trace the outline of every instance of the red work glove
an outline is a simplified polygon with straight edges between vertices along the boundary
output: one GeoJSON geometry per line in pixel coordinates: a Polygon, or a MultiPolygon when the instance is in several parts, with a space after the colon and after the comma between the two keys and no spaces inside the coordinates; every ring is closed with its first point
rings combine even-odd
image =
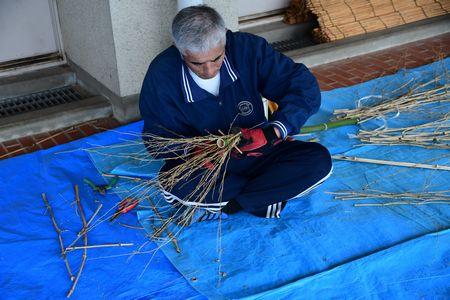
{"type": "Polygon", "coordinates": [[[273,127],[270,126],[265,128],[245,129],[246,128],[240,129],[241,133],[241,140],[237,146],[242,152],[248,156],[259,156],[263,154],[261,152],[255,151],[267,145],[275,145],[282,141],[278,138],[273,127]]]}

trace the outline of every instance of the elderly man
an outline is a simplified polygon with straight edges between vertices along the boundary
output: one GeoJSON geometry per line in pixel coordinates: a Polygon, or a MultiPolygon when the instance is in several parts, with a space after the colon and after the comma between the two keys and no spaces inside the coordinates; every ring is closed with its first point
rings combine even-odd
{"type": "MultiPolygon", "coordinates": [[[[279,218],[287,200],[304,195],[324,181],[332,171],[330,153],[321,144],[296,141],[288,137],[296,134],[309,117],[317,111],[320,105],[320,92],[316,79],[304,65],[295,63],[291,59],[276,51],[262,38],[247,33],[233,32],[226,29],[223,19],[214,9],[206,6],[191,6],[180,11],[173,20],[172,33],[174,44],[156,57],[151,63],[143,83],[140,99],[140,109],[144,122],[144,132],[167,137],[170,132],[189,137],[206,135],[210,133],[229,132],[231,126],[238,127],[243,133],[243,154],[230,158],[226,168],[224,186],[219,198],[217,188],[200,204],[182,200],[193,191],[197,183],[195,178],[180,184],[169,192],[163,190],[163,194],[168,202],[188,207],[192,205],[203,213],[197,214],[193,221],[209,219],[243,210],[256,216],[270,218],[279,218]],[[278,104],[278,109],[267,121],[261,95],[278,104]]],[[[167,160],[161,171],[168,171],[177,164],[177,160],[167,160]]],[[[144,142],[151,142],[144,134],[144,142]]]]}

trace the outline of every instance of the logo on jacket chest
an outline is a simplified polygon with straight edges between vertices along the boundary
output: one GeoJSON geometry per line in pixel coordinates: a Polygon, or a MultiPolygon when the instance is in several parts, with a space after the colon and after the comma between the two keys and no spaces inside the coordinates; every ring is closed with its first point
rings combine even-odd
{"type": "Polygon", "coordinates": [[[237,104],[238,112],[239,110],[239,115],[243,116],[247,116],[251,114],[253,111],[253,106],[251,102],[244,100],[245,101],[241,101],[237,104]]]}

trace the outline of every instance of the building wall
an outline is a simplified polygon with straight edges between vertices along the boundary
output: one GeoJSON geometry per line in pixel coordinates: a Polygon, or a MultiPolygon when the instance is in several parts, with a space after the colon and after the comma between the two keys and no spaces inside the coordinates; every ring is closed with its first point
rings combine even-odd
{"type": "MultiPolygon", "coordinates": [[[[118,96],[125,97],[139,93],[144,75],[151,60],[164,49],[171,45],[170,28],[172,20],[176,13],[177,5],[176,0],[58,0],[58,4],[64,48],[70,60],[83,69],[118,96]]],[[[222,14],[229,29],[238,30],[238,17],[237,7],[231,1],[211,0],[204,0],[205,4],[212,6],[222,14]]]]}
{"type": "Polygon", "coordinates": [[[176,1],[158,0],[132,0],[126,1],[114,0],[110,0],[112,25],[118,70],[118,74],[120,81],[120,96],[125,96],[139,93],[142,81],[150,61],[160,52],[171,45],[170,28],[170,21],[176,13],[176,1]]]}
{"type": "Polygon", "coordinates": [[[63,43],[63,47],[69,59],[79,66],[109,89],[118,95],[120,94],[119,75],[117,71],[117,61],[114,43],[109,1],[107,0],[57,0],[58,10],[61,28],[61,32],[63,43]]]}

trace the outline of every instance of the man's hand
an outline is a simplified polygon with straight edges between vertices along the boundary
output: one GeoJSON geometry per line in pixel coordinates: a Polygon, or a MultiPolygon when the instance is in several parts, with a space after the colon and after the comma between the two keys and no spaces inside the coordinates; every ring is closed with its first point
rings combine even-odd
{"type": "Polygon", "coordinates": [[[278,144],[281,140],[276,133],[274,127],[270,126],[265,128],[245,129],[246,128],[241,129],[241,140],[237,146],[241,151],[247,154],[247,156],[258,156],[262,154],[258,152],[252,152],[258,149],[267,145],[274,145],[278,144]]]}
{"type": "MultiPolygon", "coordinates": [[[[205,156],[205,153],[204,148],[197,146],[196,146],[190,154],[193,156],[205,156]]],[[[209,159],[205,157],[202,163],[202,167],[203,167],[210,170],[214,170],[215,166],[209,159]]]]}

